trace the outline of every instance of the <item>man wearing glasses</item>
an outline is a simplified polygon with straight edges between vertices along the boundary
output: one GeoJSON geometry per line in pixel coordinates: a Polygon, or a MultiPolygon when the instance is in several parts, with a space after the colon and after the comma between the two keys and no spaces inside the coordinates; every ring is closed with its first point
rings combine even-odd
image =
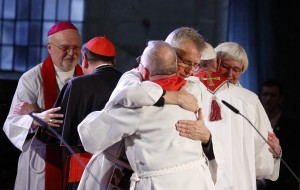
{"type": "Polygon", "coordinates": [[[240,85],[239,81],[238,81],[241,75],[247,70],[248,66],[248,58],[244,48],[237,43],[233,42],[226,42],[219,44],[215,49],[215,51],[217,55],[217,66],[218,64],[217,72],[224,76],[225,77],[232,83],[238,85],[240,85]]]}
{"type": "MultiPolygon", "coordinates": [[[[256,94],[240,86],[236,85],[243,70],[247,69],[248,65],[247,55],[242,47],[235,43],[227,42],[219,45],[217,55],[214,48],[209,43],[203,52],[200,68],[194,73],[207,87],[207,103],[216,104],[221,107],[216,111],[212,110],[217,106],[211,106],[210,112],[214,115],[220,115],[217,119],[213,117],[209,119],[206,123],[212,134],[222,142],[225,158],[225,169],[216,184],[216,190],[232,189],[255,190],[256,186],[255,180],[261,178],[277,180],[280,163],[280,156],[281,148],[278,139],[274,134],[267,116],[256,94]],[[235,107],[252,122],[257,129],[268,141],[272,149],[268,145],[244,118],[230,110],[221,103],[221,100],[225,100],[235,107]],[[216,73],[217,68],[219,68],[218,72],[216,73]]],[[[193,124],[190,120],[180,121],[179,131],[189,130],[193,129],[193,124]]],[[[190,137],[183,133],[183,136],[190,137]]],[[[195,129],[192,134],[196,133],[195,129]]]]}
{"type": "Polygon", "coordinates": [[[83,75],[82,70],[78,63],[80,56],[81,42],[79,33],[76,27],[70,22],[59,22],[51,27],[48,33],[48,40],[47,47],[49,55],[44,61],[23,74],[20,79],[11,104],[10,110],[4,125],[3,129],[8,138],[16,147],[22,151],[19,159],[17,175],[14,190],[28,189],[32,190],[55,189],[61,189],[62,185],[62,172],[61,151],[59,144],[53,144],[52,138],[50,140],[42,127],[27,114],[29,110],[39,112],[46,110],[43,114],[39,114],[39,118],[46,122],[49,126],[58,127],[62,122],[63,115],[55,113],[61,108],[52,108],[60,91],[66,82],[75,76],[83,75]],[[25,113],[16,113],[14,109],[18,109],[18,103],[21,107],[25,107],[25,113]]]}

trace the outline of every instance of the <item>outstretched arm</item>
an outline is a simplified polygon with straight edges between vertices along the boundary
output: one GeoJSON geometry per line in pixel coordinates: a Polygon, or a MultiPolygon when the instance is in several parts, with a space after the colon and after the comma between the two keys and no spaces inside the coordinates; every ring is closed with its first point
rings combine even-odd
{"type": "Polygon", "coordinates": [[[178,105],[184,109],[190,111],[194,112],[196,113],[199,107],[198,108],[198,103],[196,97],[187,91],[183,88],[182,88],[178,91],[166,91],[166,94],[162,97],[165,99],[165,103],[168,104],[178,105]]]}
{"type": "Polygon", "coordinates": [[[137,69],[133,69],[125,73],[124,73],[115,89],[110,98],[110,102],[107,106],[108,110],[111,106],[119,104],[123,106],[133,108],[133,107],[152,106],[150,105],[162,106],[165,104],[171,104],[178,105],[183,108],[187,110],[195,112],[198,108],[197,104],[197,100],[194,96],[183,89],[179,91],[166,91],[164,92],[162,88],[157,84],[150,81],[143,81],[141,76],[137,69]]]}

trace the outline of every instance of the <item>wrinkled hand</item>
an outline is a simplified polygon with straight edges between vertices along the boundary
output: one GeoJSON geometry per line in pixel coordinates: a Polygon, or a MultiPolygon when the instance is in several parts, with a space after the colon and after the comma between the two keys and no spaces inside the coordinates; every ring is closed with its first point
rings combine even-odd
{"type": "Polygon", "coordinates": [[[273,158],[278,158],[279,153],[280,155],[281,149],[280,142],[279,140],[274,133],[270,132],[268,132],[268,144],[271,146],[267,149],[273,154],[273,158]],[[275,150],[276,152],[273,151],[275,150]]]}
{"type": "Polygon", "coordinates": [[[179,93],[179,99],[178,97],[179,102],[179,106],[186,110],[191,111],[195,113],[196,113],[199,107],[198,106],[198,102],[195,96],[190,93],[183,88],[182,88],[178,91],[179,93]]]}
{"type": "MultiPolygon", "coordinates": [[[[57,111],[61,110],[61,107],[55,107],[57,108],[52,108],[40,113],[37,113],[36,116],[48,124],[49,126],[54,127],[60,127],[60,124],[63,124],[63,118],[64,116],[65,115],[56,113],[57,111]]],[[[33,121],[33,128],[37,127],[35,126],[40,126],[40,124],[35,121],[33,121]]]]}
{"type": "Polygon", "coordinates": [[[210,135],[211,135],[210,132],[206,126],[204,122],[202,112],[200,108],[198,110],[198,117],[196,121],[190,120],[180,120],[175,124],[177,132],[178,130],[180,135],[181,136],[186,137],[191,139],[194,140],[198,140],[205,144],[209,141],[210,135]]]}
{"type": "Polygon", "coordinates": [[[32,112],[38,112],[40,110],[37,104],[34,103],[32,104],[25,102],[19,102],[21,103],[16,104],[14,108],[14,114],[25,115],[26,115],[32,112]]]}

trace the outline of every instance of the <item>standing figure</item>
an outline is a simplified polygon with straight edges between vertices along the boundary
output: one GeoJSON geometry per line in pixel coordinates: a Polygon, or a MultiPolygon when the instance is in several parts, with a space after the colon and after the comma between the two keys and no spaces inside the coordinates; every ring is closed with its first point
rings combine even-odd
{"type": "MultiPolygon", "coordinates": [[[[64,122],[61,126],[59,132],[66,143],[71,146],[75,154],[71,154],[66,149],[66,154],[68,155],[68,159],[64,161],[66,170],[64,178],[66,187],[64,188],[77,190],[84,168],[82,164],[87,164],[92,155],[84,151],[77,130],[78,125],[90,112],[102,110],[119,80],[121,73],[114,68],[116,63],[115,57],[116,53],[115,47],[111,41],[105,37],[97,36],[87,42],[82,48],[82,68],[84,75],[69,80],[62,90],[56,102],[55,107],[61,107],[60,113],[64,113],[64,122]]],[[[113,162],[108,159],[106,155],[103,154],[97,163],[103,167],[94,174],[99,180],[100,186],[96,189],[106,189],[110,177],[112,172],[113,162]]],[[[118,159],[124,151],[124,145],[122,144],[119,149],[115,148],[109,149],[106,152],[118,159]]],[[[63,143],[62,146],[66,146],[63,143]]]]}
{"type": "MultiPolygon", "coordinates": [[[[256,94],[240,86],[233,84],[229,81],[238,81],[239,74],[243,69],[243,61],[248,62],[244,49],[223,49],[219,53],[223,57],[218,57],[210,44],[206,44],[206,48],[203,52],[202,62],[199,69],[193,73],[196,76],[207,86],[207,97],[206,102],[212,106],[206,107],[210,115],[204,119],[206,124],[213,136],[222,142],[224,153],[225,166],[224,171],[219,177],[216,183],[216,190],[233,190],[237,189],[250,190],[256,190],[256,179],[262,178],[276,180],[279,174],[280,160],[278,155],[281,150],[278,139],[272,132],[273,131],[266,113],[256,94]],[[224,100],[238,109],[257,129],[262,136],[270,142],[272,150],[264,140],[244,117],[235,113],[224,105],[220,100],[224,100]],[[220,68],[230,73],[228,76],[233,76],[234,80],[222,75],[216,71],[217,65],[216,58],[219,59],[220,68]],[[235,52],[231,55],[227,52],[235,52]],[[273,153],[273,149],[278,153],[273,153]]],[[[197,131],[192,121],[182,120],[178,123],[177,128],[183,136],[193,139],[197,131]],[[188,135],[186,131],[190,131],[188,135]]]]}
{"type": "Polygon", "coordinates": [[[57,128],[62,122],[63,115],[55,113],[61,108],[52,108],[60,91],[68,80],[76,76],[82,75],[82,69],[78,63],[80,56],[81,42],[79,33],[76,27],[70,22],[59,22],[50,28],[48,32],[48,38],[47,47],[49,55],[44,61],[23,74],[19,80],[18,85],[13,98],[8,116],[4,124],[3,130],[9,139],[16,147],[22,151],[19,159],[17,175],[15,183],[15,190],[33,190],[62,189],[62,172],[61,151],[58,141],[48,138],[47,132],[35,121],[28,115],[18,114],[14,112],[18,104],[23,103],[27,104],[28,110],[34,110],[37,112],[48,110],[42,113],[36,113],[39,117],[49,125],[57,128]],[[35,105],[30,107],[28,104],[35,105]]]}
{"type": "MultiPolygon", "coordinates": [[[[260,95],[260,99],[270,120],[273,130],[275,134],[279,139],[283,150],[282,158],[294,173],[299,179],[299,174],[300,160],[298,152],[299,148],[297,144],[300,136],[299,126],[299,122],[295,119],[291,117],[286,113],[282,111],[282,107],[284,103],[284,90],[282,84],[278,80],[270,79],[263,82],[261,86],[260,95]]],[[[298,190],[299,186],[299,182],[295,179],[293,175],[285,165],[281,163],[279,177],[277,181],[265,180],[260,180],[257,182],[259,190],[282,190],[280,189],[298,190]]]]}

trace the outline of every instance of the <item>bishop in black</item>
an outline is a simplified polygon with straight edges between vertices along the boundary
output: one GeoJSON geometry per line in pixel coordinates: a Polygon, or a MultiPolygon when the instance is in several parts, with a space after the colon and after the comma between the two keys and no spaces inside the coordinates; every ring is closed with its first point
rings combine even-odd
{"type": "MultiPolygon", "coordinates": [[[[61,107],[60,113],[64,113],[64,121],[60,128],[56,128],[66,143],[71,146],[72,150],[76,153],[77,157],[76,157],[66,149],[64,161],[66,166],[64,173],[64,189],[77,189],[81,177],[84,169],[81,165],[81,163],[87,164],[92,155],[84,151],[84,149],[81,144],[77,129],[78,124],[90,113],[94,111],[99,111],[103,109],[111,94],[118,82],[122,74],[114,68],[115,64],[115,46],[105,37],[95,37],[82,46],[82,55],[83,59],[82,64],[82,68],[84,75],[79,77],[74,78],[67,83],[63,88],[54,106],[55,107],[61,107]],[[78,160],[79,157],[81,161],[78,160]]],[[[64,146],[63,142],[61,145],[64,146]]]]}

